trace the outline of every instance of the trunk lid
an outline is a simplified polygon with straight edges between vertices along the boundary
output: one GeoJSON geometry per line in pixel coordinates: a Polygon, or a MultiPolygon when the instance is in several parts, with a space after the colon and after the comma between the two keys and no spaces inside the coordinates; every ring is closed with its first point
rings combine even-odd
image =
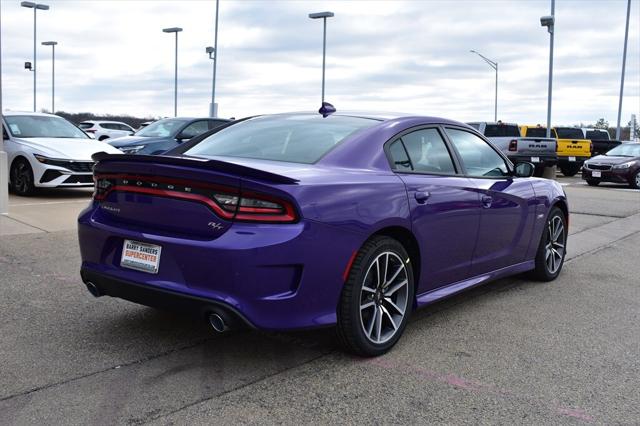
{"type": "Polygon", "coordinates": [[[518,138],[518,154],[531,155],[539,155],[543,156],[548,155],[555,155],[556,149],[556,140],[549,138],[527,137],[518,138]]]}
{"type": "Polygon", "coordinates": [[[208,240],[217,238],[227,232],[236,220],[249,220],[251,215],[258,215],[266,221],[286,222],[278,214],[290,213],[295,216],[293,202],[282,201],[282,192],[277,190],[273,184],[293,184],[297,181],[289,177],[223,161],[184,157],[129,155],[110,155],[102,153],[93,157],[97,162],[94,171],[96,182],[96,206],[94,220],[111,226],[156,234],[208,240]],[[262,188],[266,188],[260,194],[246,195],[242,189],[245,180],[257,180],[263,183],[262,188]]]}

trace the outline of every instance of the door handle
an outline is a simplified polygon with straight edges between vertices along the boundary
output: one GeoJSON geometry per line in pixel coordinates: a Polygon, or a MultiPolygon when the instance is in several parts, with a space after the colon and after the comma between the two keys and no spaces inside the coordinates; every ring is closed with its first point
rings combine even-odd
{"type": "Polygon", "coordinates": [[[414,197],[419,204],[424,204],[430,196],[430,193],[426,191],[417,191],[414,193],[414,197]]]}
{"type": "Polygon", "coordinates": [[[493,198],[489,196],[484,195],[481,200],[484,208],[490,208],[492,204],[493,198]]]}

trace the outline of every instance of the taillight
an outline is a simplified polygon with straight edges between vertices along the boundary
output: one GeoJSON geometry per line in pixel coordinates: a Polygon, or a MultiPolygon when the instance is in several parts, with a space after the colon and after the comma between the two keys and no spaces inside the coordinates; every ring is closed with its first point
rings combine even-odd
{"type": "Polygon", "coordinates": [[[96,131],[96,129],[85,129],[84,131],[88,133],[95,133],[96,131]]]}
{"type": "Polygon", "coordinates": [[[511,140],[509,144],[508,150],[511,151],[517,151],[517,140],[511,140]]]}
{"type": "Polygon", "coordinates": [[[287,223],[296,222],[298,218],[294,206],[288,201],[280,198],[265,194],[241,190],[225,186],[158,177],[119,175],[102,175],[94,177],[94,200],[99,201],[103,200],[113,191],[132,192],[198,202],[206,205],[220,217],[229,220],[287,223]]]}

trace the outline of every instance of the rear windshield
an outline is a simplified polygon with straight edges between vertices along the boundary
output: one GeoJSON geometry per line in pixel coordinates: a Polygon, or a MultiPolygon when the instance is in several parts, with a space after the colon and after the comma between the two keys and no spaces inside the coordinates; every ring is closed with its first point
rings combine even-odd
{"type": "Polygon", "coordinates": [[[608,132],[604,131],[586,131],[586,139],[595,140],[609,140],[609,137],[608,132]]]}
{"type": "MultiPolygon", "coordinates": [[[[526,137],[540,137],[545,138],[546,136],[546,128],[538,127],[534,127],[532,128],[527,128],[526,133],[526,137]]],[[[551,137],[553,137],[553,134],[551,134],[551,137]]]]}
{"type": "Polygon", "coordinates": [[[577,128],[564,128],[560,127],[555,129],[558,137],[560,139],[584,139],[584,136],[582,130],[577,128]]]}
{"type": "Polygon", "coordinates": [[[93,123],[88,123],[82,122],[84,123],[81,123],[77,126],[80,127],[82,129],[87,129],[93,127],[93,123]]]}
{"type": "Polygon", "coordinates": [[[485,128],[484,135],[487,137],[519,137],[520,133],[519,129],[516,125],[494,124],[487,124],[485,128]]]}
{"type": "Polygon", "coordinates": [[[234,124],[210,136],[185,152],[186,155],[205,156],[227,156],[311,164],[317,161],[337,144],[358,130],[375,125],[380,121],[365,118],[338,116],[323,117],[317,114],[299,114],[295,115],[278,115],[257,117],[234,124]]]}

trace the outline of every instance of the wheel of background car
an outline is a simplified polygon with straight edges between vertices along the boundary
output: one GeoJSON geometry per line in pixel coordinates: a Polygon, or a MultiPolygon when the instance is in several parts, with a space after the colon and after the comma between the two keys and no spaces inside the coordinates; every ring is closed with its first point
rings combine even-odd
{"type": "Polygon", "coordinates": [[[631,187],[635,189],[640,189],[640,170],[635,173],[635,175],[631,178],[630,185],[631,187]]]}
{"type": "Polygon", "coordinates": [[[572,177],[576,175],[580,169],[581,169],[582,165],[578,163],[573,163],[569,164],[565,164],[561,166],[560,167],[562,174],[567,177],[572,177]]]}
{"type": "Polygon", "coordinates": [[[103,135],[105,136],[101,136],[99,139],[99,141],[103,141],[110,138],[108,137],[110,136],[103,135]]]}
{"type": "Polygon", "coordinates": [[[591,179],[587,179],[586,181],[589,186],[598,186],[600,182],[601,181],[591,179]]]}
{"type": "Polygon", "coordinates": [[[407,252],[399,242],[389,237],[376,237],[371,239],[358,251],[343,289],[338,310],[338,321],[337,328],[339,340],[347,350],[361,356],[375,356],[383,354],[393,347],[402,335],[413,306],[414,280],[412,269],[407,252]]]}
{"type": "Polygon", "coordinates": [[[563,265],[566,253],[567,229],[566,218],[562,210],[557,207],[553,207],[548,215],[545,228],[544,227],[535,260],[535,268],[532,272],[533,277],[541,281],[553,281],[559,274],[563,265]]]}
{"type": "Polygon", "coordinates": [[[27,196],[32,195],[35,189],[33,173],[32,169],[28,161],[23,158],[18,158],[12,164],[10,172],[10,188],[16,195],[27,196]]]}

